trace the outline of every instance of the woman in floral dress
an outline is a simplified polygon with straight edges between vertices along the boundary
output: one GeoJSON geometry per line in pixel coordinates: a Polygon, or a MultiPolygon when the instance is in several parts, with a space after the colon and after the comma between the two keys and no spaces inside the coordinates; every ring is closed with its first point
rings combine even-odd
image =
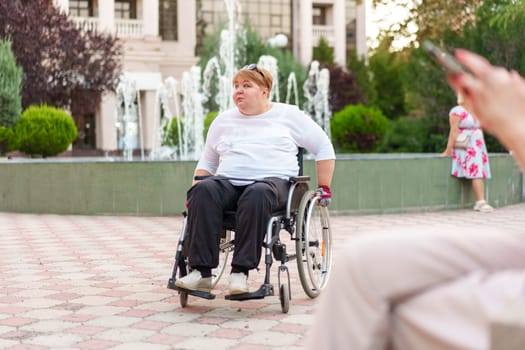
{"type": "Polygon", "coordinates": [[[472,186],[476,201],[473,210],[483,212],[490,212],[494,210],[486,201],[484,195],[484,185],[483,180],[491,177],[488,155],[484,138],[483,133],[478,120],[461,105],[463,101],[462,96],[458,95],[458,105],[452,108],[449,114],[450,130],[446,149],[441,156],[452,156],[452,175],[459,178],[466,178],[472,180],[472,186]],[[454,142],[459,134],[465,134],[471,136],[466,149],[454,148],[454,142]]]}

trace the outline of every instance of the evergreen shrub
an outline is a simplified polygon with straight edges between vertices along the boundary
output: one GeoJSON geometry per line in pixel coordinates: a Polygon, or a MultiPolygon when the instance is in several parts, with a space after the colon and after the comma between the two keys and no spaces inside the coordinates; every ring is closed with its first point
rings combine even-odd
{"type": "Polygon", "coordinates": [[[19,121],[13,129],[16,148],[20,151],[31,156],[40,155],[44,157],[50,156],[54,156],[68,149],[69,145],[77,138],[77,128],[71,116],[63,110],[53,107],[45,105],[37,106],[34,105],[27,108],[23,113],[19,121]]]}
{"type": "Polygon", "coordinates": [[[0,126],[7,127],[13,127],[19,119],[22,111],[22,106],[21,87],[23,71],[16,63],[16,59],[11,49],[11,42],[7,40],[0,40],[0,126]]]}
{"type": "Polygon", "coordinates": [[[372,152],[377,148],[386,132],[388,121],[379,108],[365,106],[361,104],[349,105],[334,114],[331,123],[331,131],[332,139],[339,151],[348,152],[372,152]]]}

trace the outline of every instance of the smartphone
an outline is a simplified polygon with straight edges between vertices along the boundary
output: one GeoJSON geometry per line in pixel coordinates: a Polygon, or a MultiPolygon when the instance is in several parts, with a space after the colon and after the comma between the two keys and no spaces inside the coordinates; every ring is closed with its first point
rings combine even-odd
{"type": "Polygon", "coordinates": [[[462,65],[458,62],[454,56],[437,46],[428,40],[423,41],[423,48],[434,57],[435,60],[446,69],[448,74],[458,74],[462,73],[469,74],[470,72],[462,65]]]}

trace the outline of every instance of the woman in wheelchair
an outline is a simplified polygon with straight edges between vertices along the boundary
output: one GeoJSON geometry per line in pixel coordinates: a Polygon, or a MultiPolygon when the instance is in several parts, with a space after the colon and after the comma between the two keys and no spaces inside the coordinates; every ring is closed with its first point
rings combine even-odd
{"type": "Polygon", "coordinates": [[[233,99],[236,107],[219,114],[210,126],[203,153],[196,167],[193,184],[187,194],[187,228],[190,239],[188,257],[192,272],[174,282],[177,287],[191,291],[209,292],[212,287],[211,270],[218,265],[220,233],[224,224],[223,220],[225,211],[235,211],[235,242],[231,266],[229,294],[248,293],[248,274],[250,270],[258,267],[267,226],[273,212],[283,208],[286,204],[290,184],[289,179],[298,175],[299,167],[297,159],[298,148],[304,148],[315,157],[318,187],[322,197],[322,204],[327,205],[331,197],[330,186],[335,164],[335,153],[330,140],[322,128],[296,106],[270,101],[269,97],[273,82],[271,72],[252,63],[238,71],[233,78],[233,99]]]}

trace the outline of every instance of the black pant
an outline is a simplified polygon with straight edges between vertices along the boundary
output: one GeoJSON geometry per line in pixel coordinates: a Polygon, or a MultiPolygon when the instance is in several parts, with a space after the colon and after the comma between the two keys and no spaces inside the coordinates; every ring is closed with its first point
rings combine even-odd
{"type": "Polygon", "coordinates": [[[219,262],[219,245],[225,211],[236,211],[234,254],[232,260],[232,268],[238,271],[247,271],[258,266],[261,256],[262,247],[268,223],[271,217],[272,213],[285,207],[290,184],[288,180],[277,178],[268,178],[262,181],[258,181],[246,186],[234,186],[225,177],[213,176],[203,180],[191,187],[187,194],[188,202],[188,231],[190,240],[189,251],[189,263],[192,268],[215,268],[219,262]]]}

